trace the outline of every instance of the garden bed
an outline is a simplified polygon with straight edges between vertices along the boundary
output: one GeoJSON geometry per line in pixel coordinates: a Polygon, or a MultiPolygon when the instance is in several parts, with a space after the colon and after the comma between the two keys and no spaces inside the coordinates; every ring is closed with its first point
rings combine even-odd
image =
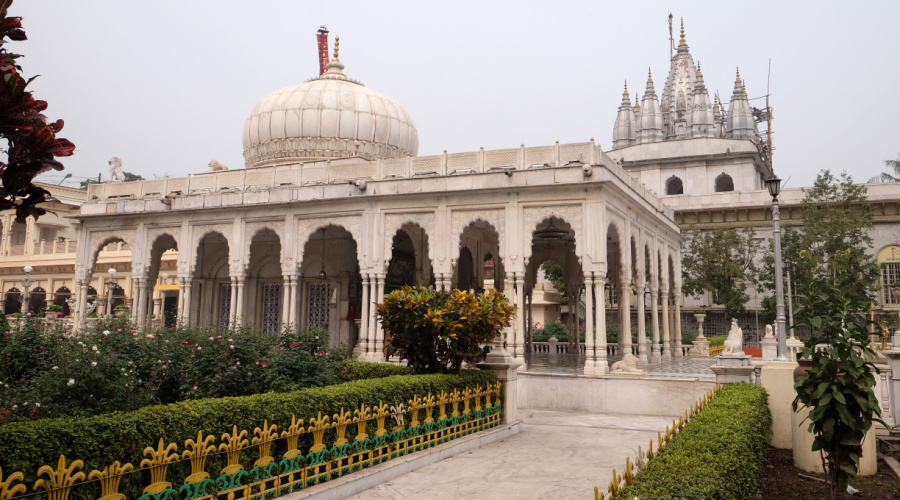
{"type": "MultiPolygon", "coordinates": [[[[767,454],[763,477],[762,499],[820,500],[829,496],[824,474],[809,473],[794,466],[791,450],[784,450],[769,447],[767,454]]],[[[882,460],[878,460],[878,473],[873,476],[859,476],[850,480],[850,485],[862,492],[857,496],[852,496],[846,493],[838,493],[837,498],[875,499],[900,498],[900,492],[894,496],[888,496],[898,487],[897,476],[882,460]]]]}

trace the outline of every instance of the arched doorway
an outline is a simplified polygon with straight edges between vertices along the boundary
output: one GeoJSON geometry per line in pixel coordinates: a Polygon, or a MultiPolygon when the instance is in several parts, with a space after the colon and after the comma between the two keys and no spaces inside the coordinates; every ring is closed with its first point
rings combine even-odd
{"type": "Polygon", "coordinates": [[[10,315],[10,314],[21,313],[22,307],[22,294],[16,287],[8,289],[5,295],[5,314],[10,315]]]}
{"type": "MultiPolygon", "coordinates": [[[[244,303],[231,302],[235,295],[232,285],[228,266],[230,251],[229,241],[220,232],[207,232],[200,240],[197,246],[195,264],[189,290],[165,290],[162,299],[162,314],[166,319],[166,324],[173,324],[173,314],[178,314],[180,292],[186,297],[181,307],[187,310],[188,318],[197,318],[188,322],[228,326],[231,318],[235,318],[240,324],[245,314],[244,303]],[[223,308],[223,302],[229,307],[223,308]]],[[[163,244],[159,248],[167,246],[163,244]]]]}
{"type": "Polygon", "coordinates": [[[252,322],[268,333],[276,333],[282,330],[283,326],[286,322],[284,311],[284,281],[281,270],[281,253],[282,249],[280,239],[273,230],[266,228],[257,232],[253,237],[250,244],[249,263],[247,270],[246,289],[249,294],[247,299],[249,303],[254,305],[246,319],[247,322],[252,322]]]}

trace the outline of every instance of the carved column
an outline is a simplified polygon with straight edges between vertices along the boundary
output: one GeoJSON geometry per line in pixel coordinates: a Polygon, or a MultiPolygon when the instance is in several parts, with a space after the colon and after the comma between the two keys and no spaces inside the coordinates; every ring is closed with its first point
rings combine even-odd
{"type": "Polygon", "coordinates": [[[77,281],[78,291],[78,299],[76,312],[77,322],[76,328],[80,331],[85,327],[87,314],[87,298],[89,285],[87,280],[82,279],[77,281]]]}
{"type": "Polygon", "coordinates": [[[137,291],[139,290],[137,301],[136,313],[137,323],[140,328],[146,328],[147,311],[148,301],[150,294],[149,280],[145,277],[143,278],[139,278],[137,291]]]}
{"type": "Polygon", "coordinates": [[[193,280],[190,276],[185,280],[184,291],[184,303],[183,301],[184,310],[182,317],[183,324],[187,326],[191,326],[192,322],[191,312],[192,306],[192,298],[191,296],[193,280]]]}
{"type": "MultiPolygon", "coordinates": [[[[376,326],[376,333],[375,353],[374,360],[382,363],[385,359],[384,354],[384,347],[385,335],[383,327],[379,322],[376,326]]],[[[384,284],[385,276],[382,272],[377,275],[377,282],[376,301],[379,302],[383,299],[384,293],[384,284]]]]}
{"type": "Polygon", "coordinates": [[[661,360],[666,361],[671,360],[672,356],[671,347],[671,341],[669,319],[669,308],[668,308],[670,296],[667,285],[664,281],[661,294],[662,300],[662,316],[663,320],[662,329],[662,340],[663,350],[661,360]]]}
{"type": "Polygon", "coordinates": [[[638,275],[637,292],[636,298],[637,306],[638,351],[638,359],[640,363],[648,363],[648,350],[646,334],[645,299],[644,291],[645,287],[643,275],[638,275]]]}
{"type": "Polygon", "coordinates": [[[237,277],[236,304],[235,309],[236,325],[242,325],[244,320],[243,318],[244,310],[243,312],[244,300],[244,292],[245,278],[242,276],[237,277]]]}
{"type": "Polygon", "coordinates": [[[594,371],[594,375],[602,375],[609,372],[609,365],[607,359],[606,324],[606,314],[605,293],[606,279],[603,277],[595,277],[596,291],[598,298],[596,312],[596,337],[594,371]]]}
{"type": "Polygon", "coordinates": [[[618,338],[621,354],[623,357],[627,354],[632,353],[631,323],[630,306],[632,291],[631,276],[627,266],[622,266],[621,271],[619,306],[622,312],[621,316],[620,329],[618,338]]]}
{"type": "Polygon", "coordinates": [[[594,356],[594,332],[593,325],[594,321],[593,302],[593,274],[590,272],[584,272],[585,301],[586,306],[585,315],[585,360],[584,375],[593,375],[595,363],[594,356]]]}
{"type": "Polygon", "coordinates": [[[231,280],[229,310],[229,326],[234,327],[237,323],[237,277],[231,275],[230,280],[231,280]]]}
{"type": "MultiPolygon", "coordinates": [[[[132,293],[131,306],[129,312],[132,322],[137,322],[138,318],[138,311],[140,303],[142,299],[142,290],[141,283],[142,279],[138,277],[132,277],[132,293]]],[[[126,299],[126,304],[129,302],[126,299]]]]}
{"type": "Polygon", "coordinates": [[[524,277],[524,273],[515,273],[516,295],[516,301],[519,312],[516,317],[516,329],[515,356],[518,358],[524,356],[524,326],[525,322],[524,277]]]}
{"type": "Polygon", "coordinates": [[[368,330],[369,320],[369,310],[371,306],[369,303],[369,274],[361,274],[361,280],[360,325],[358,342],[354,349],[356,359],[364,360],[369,350],[368,342],[369,334],[368,330]]]}
{"type": "Polygon", "coordinates": [[[673,325],[674,327],[673,342],[675,345],[675,352],[677,356],[683,356],[684,354],[681,345],[681,305],[680,307],[681,295],[678,293],[674,293],[674,314],[673,312],[674,319],[673,325]]]}
{"type": "Polygon", "coordinates": [[[298,306],[299,304],[300,276],[292,276],[291,283],[290,302],[288,310],[289,312],[289,324],[295,327],[300,325],[298,306]]]}
{"type": "Polygon", "coordinates": [[[652,363],[658,363],[661,361],[660,350],[660,336],[659,313],[658,300],[659,302],[659,290],[655,281],[651,281],[650,287],[651,297],[651,310],[652,332],[652,345],[649,362],[652,363]]]}
{"type": "Polygon", "coordinates": [[[291,286],[293,279],[293,277],[289,275],[283,275],[281,319],[283,324],[282,331],[284,327],[290,325],[290,318],[291,286]]]}
{"type": "Polygon", "coordinates": [[[377,274],[369,274],[368,301],[368,319],[367,356],[370,361],[375,359],[376,349],[376,341],[377,319],[375,306],[377,293],[377,274]]]}
{"type": "MultiPolygon", "coordinates": [[[[503,291],[510,305],[515,305],[514,282],[514,273],[505,273],[504,285],[504,289],[503,291]]],[[[506,342],[506,348],[514,354],[514,349],[515,337],[513,324],[511,321],[511,326],[507,327],[504,332],[504,339],[506,342]]]]}

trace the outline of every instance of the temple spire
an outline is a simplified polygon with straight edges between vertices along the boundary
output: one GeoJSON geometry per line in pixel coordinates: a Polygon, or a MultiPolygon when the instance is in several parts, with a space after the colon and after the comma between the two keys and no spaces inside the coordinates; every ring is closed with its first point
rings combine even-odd
{"type": "Polygon", "coordinates": [[[338,55],[339,51],[339,36],[336,36],[335,39],[334,52],[333,61],[339,61],[338,55]]]}
{"type": "Polygon", "coordinates": [[[684,27],[683,17],[682,19],[681,17],[680,37],[681,35],[679,43],[680,45],[684,45],[686,44],[684,27]]]}

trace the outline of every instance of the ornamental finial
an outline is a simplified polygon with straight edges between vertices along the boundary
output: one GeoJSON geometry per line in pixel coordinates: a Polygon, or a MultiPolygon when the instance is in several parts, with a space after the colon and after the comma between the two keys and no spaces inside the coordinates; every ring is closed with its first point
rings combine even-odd
{"type": "Polygon", "coordinates": [[[624,93],[626,94],[628,93],[627,86],[627,79],[625,80],[624,89],[624,93]]]}
{"type": "Polygon", "coordinates": [[[334,55],[333,60],[335,61],[339,61],[338,55],[339,53],[339,36],[336,36],[335,38],[334,55]]]}
{"type": "Polygon", "coordinates": [[[650,67],[648,67],[648,82],[652,82],[652,72],[650,67]]]}
{"type": "Polygon", "coordinates": [[[686,44],[684,28],[683,17],[681,19],[681,29],[680,33],[681,37],[679,43],[683,45],[686,44]]]}
{"type": "Polygon", "coordinates": [[[736,82],[740,82],[741,78],[740,79],[739,67],[737,67],[736,74],[736,82]]]}

